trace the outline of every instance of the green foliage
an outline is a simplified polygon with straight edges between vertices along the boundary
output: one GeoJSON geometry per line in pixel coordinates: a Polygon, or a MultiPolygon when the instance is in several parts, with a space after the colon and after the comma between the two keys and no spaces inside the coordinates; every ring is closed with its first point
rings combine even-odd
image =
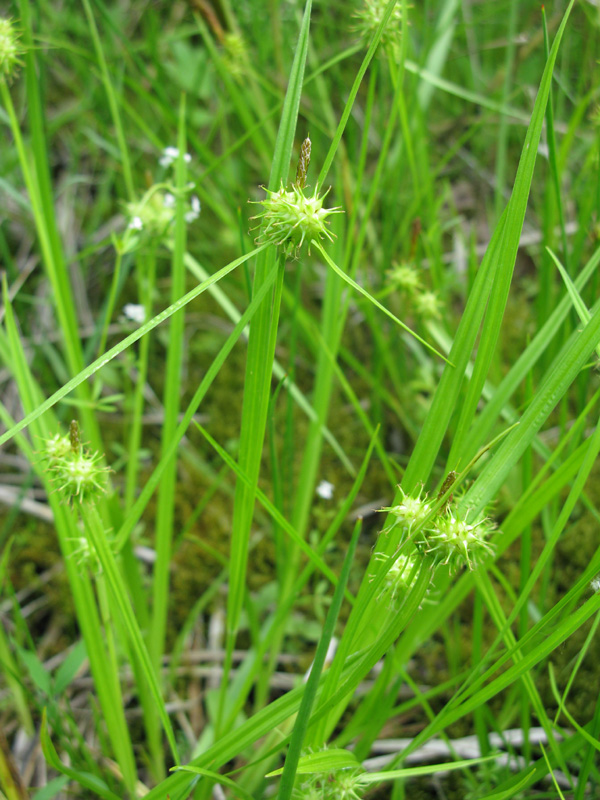
{"type": "Polygon", "coordinates": [[[600,620],[597,475],[600,329],[598,290],[600,198],[598,114],[600,16],[592,3],[570,4],[545,16],[532,0],[492,4],[395,0],[206,2],[165,4],[18,0],[0,20],[0,88],[3,302],[0,332],[3,499],[12,504],[0,527],[0,695],[9,743],[0,736],[0,788],[7,797],[23,800],[10,748],[17,726],[30,737],[38,727],[49,780],[36,796],[209,800],[215,787],[228,798],[362,798],[372,787],[393,799],[429,791],[436,772],[448,798],[528,798],[559,790],[579,800],[599,792],[598,627],[600,620]],[[424,766],[407,765],[433,741],[447,749],[424,766]],[[401,738],[385,764],[368,761],[391,739],[401,738]],[[474,737],[477,752],[462,753],[462,735],[474,737]],[[81,725],[80,692],[92,714],[81,725]]]}

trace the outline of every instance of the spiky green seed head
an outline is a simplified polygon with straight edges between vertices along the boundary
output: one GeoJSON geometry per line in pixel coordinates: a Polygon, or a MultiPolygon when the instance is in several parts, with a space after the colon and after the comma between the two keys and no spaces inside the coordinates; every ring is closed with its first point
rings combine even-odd
{"type": "Polygon", "coordinates": [[[246,74],[246,66],[249,61],[247,44],[243,37],[238,33],[228,32],[223,35],[223,44],[225,52],[225,59],[227,66],[228,72],[235,77],[240,77],[246,74]]]}
{"type": "Polygon", "coordinates": [[[298,251],[305,241],[309,242],[325,237],[333,242],[333,236],[328,228],[329,222],[327,218],[332,214],[343,213],[341,208],[323,208],[323,202],[328,192],[320,196],[317,187],[310,196],[306,195],[304,189],[294,184],[290,190],[282,187],[274,192],[267,189],[267,198],[259,202],[266,210],[251,219],[262,219],[262,226],[257,240],[257,244],[270,243],[277,246],[285,246],[298,251]]]}
{"type": "Polygon", "coordinates": [[[359,780],[364,770],[351,768],[322,773],[314,773],[306,776],[299,785],[294,788],[293,795],[294,800],[361,800],[367,786],[359,780]]]}
{"type": "Polygon", "coordinates": [[[472,570],[479,566],[485,559],[494,552],[493,546],[486,540],[493,530],[493,526],[486,518],[470,523],[465,519],[461,519],[452,512],[448,513],[435,519],[431,527],[426,529],[425,534],[426,541],[425,552],[432,555],[436,561],[449,566],[452,573],[465,566],[472,570]]]}
{"type": "Polygon", "coordinates": [[[21,56],[24,54],[24,49],[21,44],[19,34],[12,20],[7,18],[0,18],[0,79],[9,80],[15,76],[18,69],[22,64],[21,56]]]}
{"type": "MultiPolygon", "coordinates": [[[[386,575],[384,583],[384,587],[378,599],[386,598],[393,604],[398,598],[402,598],[412,587],[416,581],[418,573],[415,567],[417,563],[417,556],[400,554],[390,568],[386,575]]],[[[383,562],[387,561],[389,557],[387,554],[378,552],[374,557],[376,561],[383,562]]]]}
{"type": "Polygon", "coordinates": [[[91,453],[84,448],[78,423],[75,419],[70,425],[69,435],[63,436],[57,435],[45,441],[45,446],[43,454],[48,463],[48,469],[51,481],[67,502],[76,500],[80,503],[91,500],[100,493],[105,491],[106,477],[111,470],[101,464],[102,456],[98,453],[91,453]]]}
{"type": "Polygon", "coordinates": [[[441,301],[435,292],[425,291],[415,295],[414,300],[415,309],[419,315],[427,319],[439,319],[441,315],[442,303],[441,301]]]}
{"type": "Polygon", "coordinates": [[[421,496],[423,490],[421,486],[418,496],[414,497],[407,495],[401,487],[399,487],[401,498],[399,503],[391,507],[386,507],[381,509],[382,512],[387,512],[392,518],[391,524],[382,531],[386,534],[398,526],[402,528],[405,534],[409,536],[414,526],[419,527],[424,521],[431,509],[431,505],[426,500],[427,494],[422,498],[421,496]]]}
{"type": "Polygon", "coordinates": [[[388,284],[410,295],[420,291],[422,287],[421,279],[416,268],[409,264],[403,263],[399,264],[393,264],[391,269],[387,271],[386,275],[388,284]]]}
{"type": "Polygon", "coordinates": [[[330,796],[336,800],[361,800],[366,787],[364,783],[361,783],[360,778],[362,771],[352,770],[344,770],[336,772],[333,784],[333,790],[330,796]]]}
{"type": "Polygon", "coordinates": [[[67,501],[76,500],[81,503],[91,500],[94,496],[105,491],[106,474],[111,470],[100,465],[101,457],[99,453],[89,454],[83,451],[60,460],[54,467],[54,481],[57,485],[59,490],[67,501]]]}
{"type": "Polygon", "coordinates": [[[73,549],[70,556],[79,567],[87,569],[95,575],[101,574],[103,570],[96,553],[86,536],[83,535],[78,537],[73,537],[69,539],[73,544],[73,549]]]}
{"type": "Polygon", "coordinates": [[[53,466],[59,461],[67,456],[71,450],[71,444],[69,435],[62,435],[57,432],[54,436],[44,440],[41,455],[47,461],[49,466],[53,466]]]}
{"type": "MultiPolygon", "coordinates": [[[[354,26],[364,40],[365,44],[369,43],[379,26],[384,16],[388,0],[364,0],[362,8],[353,15],[357,21],[354,26]]],[[[397,2],[389,18],[380,40],[382,44],[399,44],[401,34],[402,4],[397,2]]]]}

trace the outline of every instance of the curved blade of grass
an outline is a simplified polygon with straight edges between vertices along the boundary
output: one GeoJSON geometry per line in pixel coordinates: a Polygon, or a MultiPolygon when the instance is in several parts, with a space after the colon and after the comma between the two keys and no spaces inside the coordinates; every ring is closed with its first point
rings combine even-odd
{"type": "MultiPolygon", "coordinates": [[[[466,458],[471,455],[488,435],[494,423],[518,387],[540,358],[556,335],[571,308],[571,301],[568,293],[560,301],[550,316],[523,352],[497,387],[490,399],[472,427],[465,442],[466,458]]],[[[575,280],[575,288],[582,289],[595,272],[600,262],[600,248],[598,248],[575,280]]]]}
{"type": "MultiPolygon", "coordinates": [[[[350,768],[359,768],[360,764],[354,754],[346,750],[333,748],[328,750],[310,753],[300,758],[297,765],[296,774],[312,774],[350,768]]],[[[268,778],[278,776],[283,774],[283,767],[268,773],[265,777],[268,778]]]]}
{"type": "Polygon", "coordinates": [[[124,521],[115,538],[114,545],[116,552],[120,551],[128,537],[139,521],[154,491],[158,485],[165,468],[169,461],[173,457],[199,406],[241,334],[256,312],[267,292],[273,285],[276,275],[275,267],[255,295],[217,355],[214,359],[186,409],[182,419],[171,437],[169,444],[124,521]]]}
{"type": "Polygon", "coordinates": [[[600,741],[599,741],[588,733],[583,727],[579,725],[567,708],[564,702],[564,698],[561,697],[555,682],[554,671],[550,668],[550,683],[553,694],[558,706],[558,710],[557,715],[563,712],[568,721],[587,742],[596,750],[600,752],[600,741]]]}
{"type": "Polygon", "coordinates": [[[545,379],[522,418],[521,423],[507,438],[490,461],[484,467],[478,479],[463,500],[464,507],[469,506],[474,514],[480,513],[486,504],[494,497],[510,471],[539,430],[568,388],[575,379],[600,341],[600,305],[581,333],[574,332],[552,364],[545,379]]]}
{"type": "Polygon", "coordinates": [[[123,623],[152,695],[175,762],[179,763],[178,750],[173,730],[161,692],[156,672],[145,644],[128,594],[127,587],[106,538],[104,526],[95,505],[88,505],[83,515],[86,531],[104,572],[114,600],[122,618],[123,623]]]}
{"type": "MultiPolygon", "coordinates": [[[[290,382],[290,376],[276,358],[273,363],[273,375],[280,381],[285,380],[286,389],[299,407],[311,420],[317,420],[317,413],[311,404],[295,382],[290,382]]],[[[226,294],[217,284],[208,289],[212,295],[232,321],[237,324],[240,318],[240,312],[226,294]]],[[[328,427],[324,426],[321,429],[323,437],[329,444],[349,473],[354,477],[356,471],[349,458],[334,435],[328,427]]],[[[188,268],[197,279],[201,281],[205,280],[209,274],[205,269],[191,254],[186,253],[186,264],[188,268]]],[[[245,330],[243,335],[248,339],[249,331],[245,330]]]]}
{"type": "MultiPolygon", "coordinates": [[[[224,716],[225,697],[232,660],[233,649],[244,600],[249,539],[265,435],[276,335],[280,309],[283,268],[282,264],[272,299],[267,295],[257,312],[250,330],[247,356],[240,437],[239,464],[241,470],[250,480],[250,487],[238,477],[235,490],[230,551],[230,578],[227,608],[226,649],[217,723],[218,729],[224,716]]],[[[287,180],[302,89],[308,46],[312,0],[307,0],[279,126],[268,188],[276,191],[287,180]]],[[[276,248],[272,246],[257,258],[253,287],[254,292],[258,291],[276,260],[276,248]]]]}
{"type": "Polygon", "coordinates": [[[307,728],[309,723],[312,707],[316,697],[319,682],[337,619],[342,603],[352,561],[362,526],[362,519],[358,519],[356,523],[344,561],[338,584],[335,591],[326,619],[322,634],[316,651],[314,660],[291,736],[290,743],[283,770],[278,796],[278,800],[289,800],[292,794],[295,777],[307,728]]]}
{"type": "Polygon", "coordinates": [[[312,240],[311,245],[317,249],[330,267],[349,285],[365,297],[404,330],[416,339],[434,354],[438,356],[450,366],[453,366],[447,358],[424,340],[391,312],[380,303],[362,287],[349,276],[340,269],[330,257],[318,241],[312,240]]]}
{"type": "MultiPolygon", "coordinates": [[[[409,493],[421,482],[426,483],[454,410],[467,366],[497,271],[503,271],[503,286],[510,281],[523,224],[552,77],[552,73],[561,39],[575,0],[571,0],[562,20],[543,74],[519,164],[511,198],[493,235],[479,270],[449,356],[456,369],[452,370],[446,367],[437,388],[426,420],[403,479],[403,489],[409,493]]],[[[489,351],[480,360],[481,367],[477,380],[471,380],[470,406],[480,395],[480,385],[486,376],[485,363],[489,357],[489,351]]],[[[501,324],[499,305],[488,325],[490,344],[501,324]]]]}
{"type": "Polygon", "coordinates": [[[264,250],[268,245],[264,244],[247,254],[231,262],[178,300],[139,328],[120,342],[70,380],[37,408],[27,415],[9,430],[0,436],[0,446],[11,439],[18,433],[39,417],[78,386],[144,335],[155,328],[209,288],[213,284],[242,264],[264,250]]]}
{"type": "Polygon", "coordinates": [[[51,740],[48,730],[46,709],[44,708],[42,712],[42,717],[40,729],[40,742],[44,756],[50,766],[92,792],[105,800],[123,800],[120,796],[113,793],[103,781],[94,775],[70,768],[62,763],[51,740]]]}
{"type": "Polygon", "coordinates": [[[590,313],[580,295],[575,285],[565,269],[557,257],[549,247],[546,247],[546,250],[556,265],[562,277],[574,307],[582,323],[587,324],[590,319],[590,313]]]}
{"type": "Polygon", "coordinates": [[[504,754],[498,753],[493,753],[486,756],[441,764],[436,764],[419,767],[415,767],[397,770],[393,770],[364,774],[359,777],[357,782],[361,784],[368,785],[390,780],[404,779],[406,778],[451,771],[468,768],[497,758],[504,754]]]}
{"type": "Polygon", "coordinates": [[[254,800],[253,796],[231,779],[221,774],[201,767],[187,765],[173,768],[173,772],[187,772],[210,778],[215,782],[220,784],[229,788],[233,795],[244,800],[254,800]]]}
{"type": "MultiPolygon", "coordinates": [[[[256,494],[260,502],[273,518],[299,547],[313,564],[332,584],[337,585],[337,579],[334,573],[303,539],[277,508],[257,486],[256,494]]],[[[224,461],[235,473],[238,479],[248,486],[252,485],[251,480],[234,460],[197,421],[196,426],[202,434],[224,461]]],[[[354,598],[350,596],[352,603],[354,598]]]]}
{"type": "Polygon", "coordinates": [[[440,77],[421,67],[413,61],[407,59],[404,63],[405,68],[407,71],[417,75],[424,81],[441,90],[451,95],[467,101],[481,107],[503,115],[512,117],[528,124],[530,119],[522,110],[515,107],[511,107],[497,102],[485,95],[471,91],[457,84],[440,77]]]}
{"type": "MultiPolygon", "coordinates": [[[[148,648],[158,673],[164,649],[167,623],[175,501],[177,458],[169,458],[166,462],[158,491],[155,525],[155,542],[156,560],[154,566],[152,582],[152,607],[150,628],[148,634],[148,648]]],[[[171,317],[169,324],[163,403],[164,410],[161,433],[161,458],[169,451],[178,425],[177,421],[180,407],[180,378],[183,361],[183,348],[185,325],[185,316],[183,311],[171,317]]],[[[181,96],[179,112],[176,173],[177,193],[174,238],[170,275],[171,279],[170,298],[172,305],[184,293],[186,272],[184,260],[187,234],[185,185],[187,181],[187,172],[184,156],[187,150],[185,112],[185,96],[181,96]]]]}
{"type": "Polygon", "coordinates": [[[385,8],[378,26],[374,33],[367,52],[361,64],[351,88],[334,137],[317,179],[317,185],[322,187],[332,164],[351,113],[357,95],[364,76],[371,61],[378,47],[385,28],[394,10],[397,0],[390,0],[385,8]]]}

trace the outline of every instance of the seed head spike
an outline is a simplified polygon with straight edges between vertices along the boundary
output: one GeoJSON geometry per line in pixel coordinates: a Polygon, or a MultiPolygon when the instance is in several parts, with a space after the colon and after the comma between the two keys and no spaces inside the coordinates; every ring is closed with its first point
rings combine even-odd
{"type": "Polygon", "coordinates": [[[78,453],[80,449],[81,445],[81,440],[79,426],[78,422],[76,420],[72,420],[70,424],[69,433],[69,437],[70,441],[71,449],[74,453],[78,453]]]}
{"type": "MultiPolygon", "coordinates": [[[[457,474],[455,471],[451,471],[446,477],[441,487],[436,499],[440,500],[452,486],[456,480],[457,474]]],[[[446,500],[440,511],[441,514],[445,513],[453,500],[453,494],[451,493],[446,500]]]]}
{"type": "Polygon", "coordinates": [[[306,183],[306,177],[310,161],[311,151],[311,141],[308,135],[303,142],[301,148],[297,167],[295,185],[301,189],[305,187],[306,183]]]}

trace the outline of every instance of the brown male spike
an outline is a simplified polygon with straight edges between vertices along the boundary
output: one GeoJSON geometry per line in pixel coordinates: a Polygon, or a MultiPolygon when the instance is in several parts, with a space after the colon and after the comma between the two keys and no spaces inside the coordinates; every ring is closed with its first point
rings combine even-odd
{"type": "Polygon", "coordinates": [[[300,189],[304,188],[306,184],[306,177],[310,161],[311,151],[311,140],[307,135],[307,138],[303,141],[300,152],[297,168],[295,184],[300,189]]]}
{"type": "Polygon", "coordinates": [[[70,424],[69,433],[69,437],[70,441],[71,449],[74,453],[78,453],[80,449],[81,445],[81,438],[80,434],[79,425],[76,420],[72,420],[70,424]]]}

